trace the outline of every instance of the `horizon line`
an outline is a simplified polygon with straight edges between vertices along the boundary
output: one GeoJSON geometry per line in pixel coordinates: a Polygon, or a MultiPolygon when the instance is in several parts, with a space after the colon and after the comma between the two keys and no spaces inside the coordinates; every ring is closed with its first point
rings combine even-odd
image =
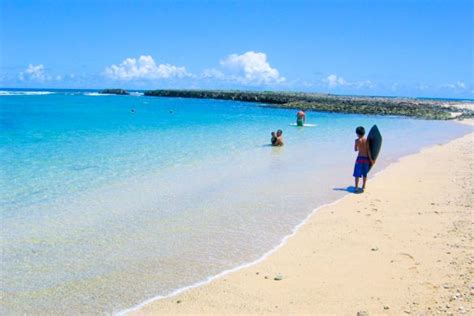
{"type": "Polygon", "coordinates": [[[108,89],[120,89],[135,92],[141,92],[157,90],[182,91],[190,90],[191,91],[229,91],[252,92],[275,92],[302,93],[315,94],[351,97],[369,97],[374,98],[378,97],[383,98],[392,98],[415,99],[451,100],[467,101],[474,102],[474,98],[445,97],[421,96],[386,95],[378,95],[356,94],[339,94],[324,92],[318,92],[312,91],[312,92],[300,90],[259,90],[227,89],[218,89],[196,88],[182,88],[176,89],[164,88],[146,89],[108,88],[49,88],[7,87],[0,87],[0,90],[25,90],[46,91],[57,90],[55,91],[65,90],[74,90],[97,91],[108,89]]]}

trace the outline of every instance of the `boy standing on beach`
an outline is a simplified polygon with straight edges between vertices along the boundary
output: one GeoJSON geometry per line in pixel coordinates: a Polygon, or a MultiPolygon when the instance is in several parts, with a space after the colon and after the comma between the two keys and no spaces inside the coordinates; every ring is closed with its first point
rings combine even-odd
{"type": "Polygon", "coordinates": [[[361,193],[365,190],[367,178],[367,172],[368,174],[370,164],[374,164],[371,156],[369,144],[366,137],[364,137],[365,133],[364,127],[360,126],[356,128],[356,133],[358,138],[355,140],[354,149],[356,151],[358,151],[358,156],[355,164],[353,176],[355,177],[355,193],[361,193]],[[358,187],[359,183],[359,177],[363,177],[363,183],[361,191],[358,187]]]}

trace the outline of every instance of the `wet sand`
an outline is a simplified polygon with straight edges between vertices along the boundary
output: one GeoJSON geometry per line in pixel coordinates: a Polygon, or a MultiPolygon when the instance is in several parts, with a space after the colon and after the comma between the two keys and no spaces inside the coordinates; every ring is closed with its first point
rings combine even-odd
{"type": "Polygon", "coordinates": [[[472,314],[474,294],[473,266],[474,134],[470,134],[444,145],[438,145],[403,158],[369,180],[366,192],[362,194],[351,194],[335,204],[321,208],[280,248],[260,263],[223,276],[203,286],[191,289],[173,297],[155,301],[133,312],[140,315],[159,314],[311,314],[362,315],[393,315],[472,314]]]}

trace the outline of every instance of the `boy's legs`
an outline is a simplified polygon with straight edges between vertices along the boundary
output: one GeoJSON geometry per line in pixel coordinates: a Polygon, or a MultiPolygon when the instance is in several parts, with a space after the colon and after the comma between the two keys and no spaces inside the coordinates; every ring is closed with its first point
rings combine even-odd
{"type": "Polygon", "coordinates": [[[357,192],[358,191],[359,177],[355,177],[355,192],[357,192]]]}
{"type": "Polygon", "coordinates": [[[363,184],[362,189],[365,190],[367,178],[367,176],[364,176],[363,179],[363,184]]]}

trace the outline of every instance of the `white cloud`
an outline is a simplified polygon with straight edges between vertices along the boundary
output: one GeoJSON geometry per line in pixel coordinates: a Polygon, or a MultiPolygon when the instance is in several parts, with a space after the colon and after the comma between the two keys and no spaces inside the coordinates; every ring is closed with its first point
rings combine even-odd
{"type": "Polygon", "coordinates": [[[281,83],[286,80],[284,77],[280,76],[279,72],[276,68],[272,68],[268,61],[265,53],[249,51],[240,55],[236,54],[232,54],[221,60],[220,65],[226,70],[230,71],[231,75],[227,76],[229,79],[238,81],[245,84],[270,84],[281,83]]]}
{"type": "Polygon", "coordinates": [[[192,75],[186,71],[185,67],[178,67],[174,65],[166,64],[161,64],[157,65],[152,57],[148,55],[143,55],[138,58],[128,58],[118,65],[111,65],[105,69],[105,75],[111,79],[122,80],[149,79],[148,80],[158,79],[179,78],[188,77],[192,75]]]}
{"type": "Polygon", "coordinates": [[[365,80],[361,81],[357,81],[352,84],[359,88],[374,88],[375,86],[375,85],[372,81],[368,80],[365,80]]]}
{"type": "Polygon", "coordinates": [[[335,74],[330,74],[330,75],[323,79],[322,81],[327,84],[329,88],[334,88],[340,86],[350,86],[358,88],[373,88],[374,84],[369,80],[357,81],[348,81],[346,80],[342,77],[338,76],[335,74]]]}
{"type": "Polygon", "coordinates": [[[333,87],[347,85],[347,83],[344,78],[338,76],[334,74],[330,74],[326,79],[323,80],[328,84],[329,87],[333,87]]]}
{"type": "Polygon", "coordinates": [[[29,64],[28,68],[23,72],[20,72],[19,76],[20,80],[25,81],[23,80],[42,81],[49,80],[50,78],[51,77],[45,75],[44,68],[43,64],[35,65],[29,64]]]}
{"type": "Polygon", "coordinates": [[[212,69],[205,69],[202,73],[202,77],[205,78],[226,79],[224,78],[226,78],[225,74],[221,71],[216,69],[210,68],[212,69]]]}
{"type": "Polygon", "coordinates": [[[456,83],[453,83],[442,85],[443,88],[446,88],[458,90],[463,90],[467,88],[466,84],[465,83],[461,81],[457,81],[456,83]]]}

